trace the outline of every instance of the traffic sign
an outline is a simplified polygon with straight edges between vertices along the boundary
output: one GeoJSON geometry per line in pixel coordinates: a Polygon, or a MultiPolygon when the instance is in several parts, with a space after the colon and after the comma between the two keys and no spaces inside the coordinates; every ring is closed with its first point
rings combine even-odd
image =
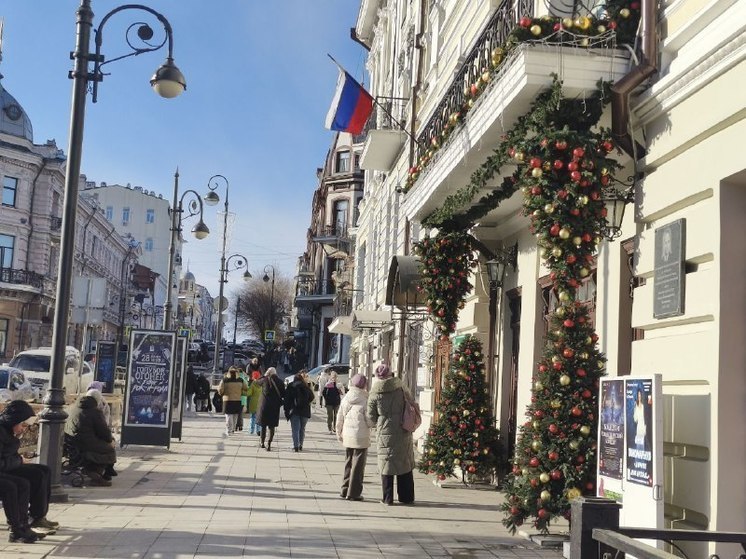
{"type": "Polygon", "coordinates": [[[178,331],[178,336],[181,337],[186,337],[186,338],[190,337],[191,332],[189,328],[179,328],[178,331]]]}
{"type": "Polygon", "coordinates": [[[275,331],[273,330],[265,330],[264,336],[264,340],[267,341],[274,341],[275,337],[275,331]]]}

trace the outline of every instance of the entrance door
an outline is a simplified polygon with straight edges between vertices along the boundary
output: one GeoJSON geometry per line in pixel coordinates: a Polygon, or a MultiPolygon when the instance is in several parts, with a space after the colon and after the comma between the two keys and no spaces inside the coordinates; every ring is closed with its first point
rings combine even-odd
{"type": "Polygon", "coordinates": [[[510,358],[510,367],[508,383],[506,394],[507,398],[508,419],[507,424],[507,456],[511,461],[514,453],[517,430],[517,411],[518,389],[518,369],[520,342],[520,330],[521,296],[519,290],[514,290],[507,293],[508,302],[510,313],[511,349],[510,358]]]}
{"type": "MultiPolygon", "coordinates": [[[[452,348],[452,343],[450,339],[439,340],[436,347],[435,368],[433,383],[434,393],[434,404],[436,408],[440,400],[442,390],[450,364],[450,359],[452,348]]],[[[434,412],[434,420],[437,420],[438,412],[434,412]]]]}

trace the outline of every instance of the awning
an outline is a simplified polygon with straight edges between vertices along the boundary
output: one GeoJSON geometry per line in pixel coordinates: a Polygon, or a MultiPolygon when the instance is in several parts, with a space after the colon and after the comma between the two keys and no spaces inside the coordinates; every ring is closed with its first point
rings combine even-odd
{"type": "Polygon", "coordinates": [[[426,305],[424,294],[417,290],[420,280],[420,260],[417,256],[395,255],[391,261],[387,283],[385,304],[405,309],[415,309],[426,305]]]}
{"type": "Polygon", "coordinates": [[[380,329],[392,323],[392,316],[390,311],[355,310],[352,314],[352,329],[355,330],[370,328],[380,329]]]}
{"type": "Polygon", "coordinates": [[[346,335],[349,336],[353,335],[352,323],[353,317],[351,316],[338,316],[329,324],[328,329],[329,333],[346,335]]]}

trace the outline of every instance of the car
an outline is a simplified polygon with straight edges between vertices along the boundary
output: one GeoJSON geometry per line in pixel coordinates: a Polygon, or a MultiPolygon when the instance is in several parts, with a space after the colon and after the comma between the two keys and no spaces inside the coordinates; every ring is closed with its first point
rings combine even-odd
{"type": "MultiPolygon", "coordinates": [[[[53,349],[48,346],[21,351],[12,358],[9,365],[22,370],[33,386],[45,391],[51,381],[51,361],[53,349]]],[[[63,386],[68,396],[86,392],[88,386],[94,379],[93,370],[89,363],[83,362],[81,352],[76,347],[66,346],[65,355],[63,386]]]]}
{"type": "Polygon", "coordinates": [[[308,373],[308,377],[312,384],[312,386],[315,390],[319,388],[318,385],[319,376],[325,369],[330,375],[332,371],[337,373],[337,382],[343,386],[346,390],[349,382],[350,372],[350,364],[325,364],[311,369],[308,373]]]}
{"type": "Polygon", "coordinates": [[[220,353],[219,362],[222,366],[222,370],[227,370],[231,365],[231,359],[230,355],[233,354],[232,366],[240,367],[245,370],[251,358],[250,356],[244,353],[236,352],[231,352],[229,349],[228,354],[228,363],[223,364],[224,357],[224,353],[222,350],[220,353]]]}
{"type": "Polygon", "coordinates": [[[18,399],[27,400],[32,400],[39,399],[41,395],[40,390],[35,388],[25,376],[24,372],[20,369],[6,365],[0,366],[0,401],[10,401],[18,399]]]}

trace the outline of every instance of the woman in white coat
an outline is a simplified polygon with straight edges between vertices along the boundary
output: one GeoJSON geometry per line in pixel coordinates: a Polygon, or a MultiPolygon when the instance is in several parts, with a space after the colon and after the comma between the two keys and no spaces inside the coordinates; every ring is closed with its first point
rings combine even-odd
{"type": "Polygon", "coordinates": [[[367,381],[363,375],[357,374],[350,379],[349,390],[341,402],[336,421],[336,433],[338,439],[346,449],[346,454],[343,479],[340,496],[341,498],[354,501],[362,501],[363,482],[368,450],[370,443],[370,428],[374,425],[368,418],[366,414],[368,400],[367,381]]]}

